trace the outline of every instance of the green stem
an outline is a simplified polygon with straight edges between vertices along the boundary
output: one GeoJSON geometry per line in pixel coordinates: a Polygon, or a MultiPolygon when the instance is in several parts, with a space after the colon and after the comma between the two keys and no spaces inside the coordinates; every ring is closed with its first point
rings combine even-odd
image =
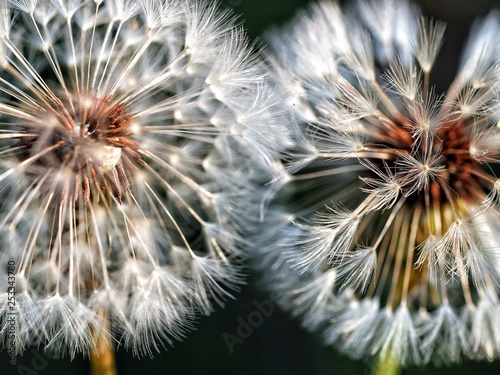
{"type": "Polygon", "coordinates": [[[372,375],[401,375],[401,366],[398,360],[389,352],[384,356],[379,356],[374,365],[372,369],[372,375]]]}

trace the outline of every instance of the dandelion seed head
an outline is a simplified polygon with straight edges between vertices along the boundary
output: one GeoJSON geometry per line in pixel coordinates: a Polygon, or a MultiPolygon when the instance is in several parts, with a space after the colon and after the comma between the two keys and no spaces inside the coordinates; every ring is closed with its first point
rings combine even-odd
{"type": "MultiPolygon", "coordinates": [[[[23,286],[17,300],[20,306],[17,353],[33,344],[61,355],[88,354],[96,345],[95,331],[111,337],[137,355],[149,355],[187,334],[198,316],[212,312],[217,304],[221,306],[242,281],[239,266],[242,229],[253,224],[243,199],[255,183],[272,175],[274,156],[290,143],[279,113],[272,110],[284,100],[277,90],[266,88],[267,68],[252,55],[240,28],[235,27],[230,14],[218,11],[215,6],[196,1],[116,0],[1,0],[0,5],[0,118],[0,190],[5,198],[0,203],[0,263],[16,262],[16,278],[23,286]],[[38,324],[29,324],[34,316],[38,324]]],[[[0,346],[7,347],[7,309],[0,310],[0,346]]]]}
{"type": "Polygon", "coordinates": [[[429,361],[454,362],[462,356],[493,359],[499,355],[498,337],[488,327],[498,321],[489,315],[499,298],[498,255],[500,251],[498,215],[498,105],[497,44],[490,41],[500,31],[500,20],[494,12],[475,25],[462,59],[461,68],[446,94],[435,93],[430,74],[440,67],[439,51],[445,35],[445,24],[421,16],[419,10],[406,1],[364,0],[343,9],[335,2],[323,1],[300,16],[284,30],[275,30],[269,38],[275,57],[275,78],[296,98],[292,110],[304,134],[290,150],[289,180],[279,188],[290,193],[288,200],[274,199],[255,251],[267,261],[260,260],[255,264],[263,273],[263,282],[284,308],[301,317],[309,329],[322,331],[327,342],[358,358],[374,355],[391,356],[403,364],[423,364],[429,361]],[[477,329],[464,311],[481,311],[485,312],[477,329]],[[335,66],[335,71],[317,73],[316,65],[335,66]],[[323,282],[327,273],[334,278],[330,283],[323,282]],[[308,299],[295,298],[305,292],[308,299]]]}

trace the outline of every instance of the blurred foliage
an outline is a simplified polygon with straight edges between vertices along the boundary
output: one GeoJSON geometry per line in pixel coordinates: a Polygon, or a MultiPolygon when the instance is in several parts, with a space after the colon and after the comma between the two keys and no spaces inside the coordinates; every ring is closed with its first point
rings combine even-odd
{"type": "Polygon", "coordinates": [[[310,0],[220,0],[222,6],[234,10],[235,14],[241,15],[240,19],[243,20],[248,33],[251,38],[259,37],[263,32],[271,26],[277,26],[292,19],[296,14],[298,9],[305,8],[313,1],[310,0]]]}

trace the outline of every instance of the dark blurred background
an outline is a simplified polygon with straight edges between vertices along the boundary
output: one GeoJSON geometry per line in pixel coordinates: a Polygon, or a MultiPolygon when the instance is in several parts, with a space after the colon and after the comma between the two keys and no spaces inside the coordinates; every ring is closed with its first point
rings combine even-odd
{"type": "MultiPolygon", "coordinates": [[[[353,361],[337,353],[334,349],[323,346],[319,337],[315,337],[300,328],[299,322],[293,320],[276,308],[268,317],[259,314],[254,302],[261,303],[269,298],[256,285],[251,276],[247,284],[224,309],[220,308],[212,316],[201,319],[195,332],[191,332],[183,342],[176,342],[175,347],[164,350],[153,359],[136,359],[130,353],[120,350],[116,355],[119,375],[152,374],[187,375],[195,374],[214,375],[332,375],[370,374],[371,360],[353,361]],[[248,322],[249,318],[254,325],[244,333],[245,338],[239,339],[237,330],[242,321],[248,322]]],[[[432,80],[438,92],[443,92],[453,79],[458,64],[461,48],[467,36],[471,22],[494,8],[500,8],[500,0],[416,0],[427,14],[448,23],[444,44],[433,72],[432,80]]],[[[251,39],[259,38],[268,27],[281,25],[291,19],[299,9],[307,7],[313,1],[299,0],[222,0],[222,6],[234,9],[235,13],[240,14],[251,39]]],[[[0,375],[70,374],[89,374],[89,363],[80,357],[70,360],[56,360],[45,357],[40,353],[28,351],[20,361],[17,367],[7,366],[4,359],[0,360],[0,375]]],[[[403,375],[431,374],[460,375],[479,373],[500,374],[500,362],[466,362],[452,367],[440,367],[410,368],[403,371],[403,375]]]]}

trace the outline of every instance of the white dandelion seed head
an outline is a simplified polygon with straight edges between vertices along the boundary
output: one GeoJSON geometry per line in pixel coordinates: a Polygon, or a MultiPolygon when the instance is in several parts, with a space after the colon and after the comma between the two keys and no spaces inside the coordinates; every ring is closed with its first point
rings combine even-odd
{"type": "Polygon", "coordinates": [[[279,188],[289,199],[275,199],[271,204],[256,245],[255,267],[263,273],[262,281],[282,307],[303,318],[306,328],[322,331],[326,342],[335,345],[356,358],[374,355],[391,356],[405,365],[435,361],[447,363],[458,361],[462,356],[493,359],[500,355],[497,317],[500,279],[500,206],[498,140],[499,93],[498,56],[499,15],[494,12],[475,25],[466,46],[459,72],[446,93],[437,94],[429,75],[440,67],[439,52],[445,33],[445,24],[421,16],[419,10],[406,1],[361,0],[343,9],[334,1],[321,1],[283,30],[274,30],[269,38],[274,56],[275,78],[294,98],[288,105],[304,133],[290,153],[290,166],[286,183],[282,179],[279,188]]]}
{"type": "MultiPolygon", "coordinates": [[[[32,343],[60,355],[87,352],[96,345],[94,332],[102,331],[139,355],[149,354],[185,335],[198,315],[211,313],[215,305],[221,305],[242,280],[237,260],[241,254],[241,232],[253,222],[244,200],[254,183],[273,176],[275,155],[291,143],[282,122],[282,112],[275,111],[285,98],[267,84],[266,67],[253,56],[240,28],[235,27],[230,14],[217,11],[216,6],[195,1],[117,0],[1,0],[0,5],[0,192],[0,263],[15,262],[19,313],[16,348],[20,353],[32,343]]],[[[6,294],[2,289],[2,314],[0,318],[0,343],[7,346],[6,294]]],[[[7,280],[3,266],[0,275],[7,280]]]]}

